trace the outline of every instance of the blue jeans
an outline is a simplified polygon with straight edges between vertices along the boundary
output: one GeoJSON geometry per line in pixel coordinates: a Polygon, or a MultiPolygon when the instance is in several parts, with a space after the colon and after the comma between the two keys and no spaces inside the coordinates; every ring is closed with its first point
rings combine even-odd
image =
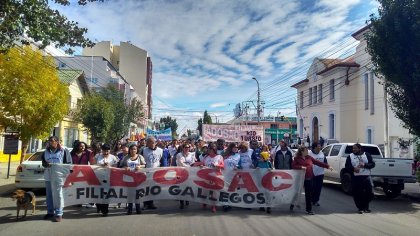
{"type": "Polygon", "coordinates": [[[51,181],[45,181],[46,191],[47,215],[48,214],[54,214],[54,212],[56,216],[62,216],[63,214],[64,199],[63,194],[62,186],[58,186],[55,190],[57,194],[56,193],[55,199],[54,199],[52,191],[53,191],[53,187],[52,186],[51,181]]]}

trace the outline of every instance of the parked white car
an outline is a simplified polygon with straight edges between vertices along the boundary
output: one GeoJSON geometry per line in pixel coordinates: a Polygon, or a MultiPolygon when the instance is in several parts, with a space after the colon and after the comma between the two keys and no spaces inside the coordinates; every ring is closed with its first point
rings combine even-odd
{"type": "MultiPolygon", "coordinates": [[[[33,189],[40,188],[45,188],[44,169],[42,165],[42,153],[46,150],[39,150],[33,154],[26,160],[24,161],[17,167],[15,179],[15,188],[33,189]]],[[[69,149],[70,152],[73,149],[69,149]]]]}
{"type": "MultiPolygon", "coordinates": [[[[370,153],[376,166],[371,171],[372,180],[375,187],[382,187],[387,197],[392,198],[397,197],[404,188],[405,183],[416,183],[415,171],[413,169],[413,159],[391,158],[384,158],[381,151],[377,145],[369,144],[362,144],[363,151],[370,153]]],[[[347,193],[351,193],[351,174],[345,168],[345,163],[347,158],[352,152],[352,147],[355,143],[335,143],[325,147],[322,151],[327,158],[328,163],[332,166],[334,170],[325,172],[325,179],[341,183],[342,190],[347,193]]]]}

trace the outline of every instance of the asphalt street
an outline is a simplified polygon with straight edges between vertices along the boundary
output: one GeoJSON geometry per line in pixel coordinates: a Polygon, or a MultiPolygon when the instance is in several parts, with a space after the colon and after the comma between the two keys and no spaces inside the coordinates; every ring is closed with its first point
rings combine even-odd
{"type": "Polygon", "coordinates": [[[229,212],[223,212],[219,206],[217,213],[212,213],[209,208],[202,210],[201,205],[194,203],[180,211],[178,201],[157,201],[156,205],[160,208],[153,211],[145,211],[140,215],[126,215],[124,208],[110,209],[109,217],[103,217],[96,213],[96,209],[80,207],[69,207],[65,209],[63,221],[59,223],[43,220],[43,215],[46,214],[45,197],[43,191],[36,191],[38,208],[35,215],[28,215],[26,220],[15,222],[16,210],[15,204],[8,196],[3,194],[0,199],[0,235],[86,235],[180,235],[242,235],[367,235],[417,235],[420,230],[420,203],[404,195],[392,200],[386,199],[379,191],[371,205],[372,213],[358,215],[351,196],[344,194],[336,184],[325,184],[321,197],[321,207],[314,207],[315,215],[311,216],[305,214],[303,201],[302,207],[290,213],[287,206],[274,208],[272,214],[267,214],[256,209],[251,210],[235,208],[229,212]]]}

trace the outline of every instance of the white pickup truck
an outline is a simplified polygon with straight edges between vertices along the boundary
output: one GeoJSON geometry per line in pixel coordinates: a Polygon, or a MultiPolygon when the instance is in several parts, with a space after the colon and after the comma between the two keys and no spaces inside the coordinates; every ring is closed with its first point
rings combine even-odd
{"type": "MultiPolygon", "coordinates": [[[[392,198],[399,196],[404,187],[404,183],[416,183],[416,178],[415,173],[413,170],[413,159],[389,158],[384,158],[378,146],[371,144],[361,144],[363,148],[363,151],[370,153],[376,166],[371,171],[371,176],[373,181],[374,187],[382,187],[384,192],[387,197],[392,198]]],[[[328,163],[333,167],[334,171],[325,171],[325,179],[341,183],[342,190],[347,193],[351,193],[351,174],[345,168],[345,163],[347,158],[352,152],[352,147],[355,143],[334,143],[323,148],[322,151],[327,158],[328,163]]]]}

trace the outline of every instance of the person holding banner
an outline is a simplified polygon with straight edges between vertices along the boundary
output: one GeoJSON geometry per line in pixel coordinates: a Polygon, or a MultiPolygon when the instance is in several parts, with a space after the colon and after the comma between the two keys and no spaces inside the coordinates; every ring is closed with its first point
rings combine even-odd
{"type": "Polygon", "coordinates": [[[236,170],[238,167],[240,156],[238,153],[238,145],[235,143],[230,143],[225,151],[224,156],[224,165],[226,170],[236,170]]]}
{"type": "MultiPolygon", "coordinates": [[[[104,144],[102,146],[101,145],[102,153],[97,155],[96,158],[96,164],[103,167],[107,168],[112,167],[117,167],[118,161],[119,161],[117,157],[109,153],[111,148],[109,144],[104,144]]],[[[108,216],[109,208],[109,204],[96,204],[98,213],[101,212],[104,217],[108,216]]]]}
{"type": "MultiPolygon", "coordinates": [[[[238,153],[238,145],[235,143],[230,143],[226,149],[224,155],[224,162],[225,170],[232,171],[237,170],[240,158],[240,156],[238,153]]],[[[232,207],[228,205],[224,205],[223,208],[225,212],[231,209],[232,207]]]]}
{"type": "MultiPolygon", "coordinates": [[[[156,146],[156,139],[152,136],[148,136],[146,140],[146,146],[143,150],[143,155],[145,159],[146,164],[145,168],[156,168],[160,167],[160,162],[163,155],[163,150],[160,148],[156,146]]],[[[151,209],[153,210],[158,208],[155,206],[153,201],[145,201],[144,204],[144,208],[147,209],[151,209]]]]}
{"type": "MultiPolygon", "coordinates": [[[[313,169],[313,175],[314,173],[313,182],[313,195],[312,202],[314,206],[320,206],[319,201],[320,200],[320,196],[323,184],[324,174],[324,168],[316,166],[314,166],[313,169]]],[[[309,151],[309,155],[313,157],[313,158],[317,160],[328,164],[327,160],[323,152],[321,152],[321,148],[322,148],[321,144],[317,142],[313,142],[311,146],[311,150],[309,151]]]]}
{"type": "Polygon", "coordinates": [[[53,218],[55,213],[55,222],[61,222],[63,214],[64,201],[63,190],[63,184],[54,184],[51,180],[51,170],[50,168],[52,164],[72,164],[72,159],[69,151],[61,146],[59,143],[59,138],[55,136],[51,136],[48,140],[48,146],[42,155],[42,165],[45,169],[44,174],[46,190],[46,195],[47,213],[44,217],[45,221],[46,220],[53,218]],[[54,197],[53,191],[57,194],[54,197]]]}
{"type": "MultiPolygon", "coordinates": [[[[195,154],[194,152],[190,152],[190,148],[191,148],[190,144],[186,143],[187,144],[182,145],[182,151],[176,155],[176,166],[183,167],[190,167],[194,164],[195,160],[195,154]]],[[[182,200],[180,200],[180,209],[184,209],[184,201],[182,200]]],[[[185,205],[189,206],[189,201],[185,201],[185,205]]]]}
{"type": "Polygon", "coordinates": [[[75,143],[73,150],[70,152],[72,160],[72,163],[76,165],[84,165],[95,164],[95,160],[93,154],[93,152],[87,149],[87,145],[85,142],[77,141],[79,142],[75,143]]]}
{"type": "MultiPolygon", "coordinates": [[[[219,170],[224,168],[224,160],[222,156],[217,154],[217,148],[215,143],[210,143],[208,146],[208,154],[204,157],[203,162],[201,166],[202,167],[214,168],[219,169],[219,170]]],[[[211,209],[211,210],[214,214],[216,211],[216,207],[214,204],[211,209]]],[[[204,208],[208,205],[204,204],[203,203],[203,208],[204,208]]]]}
{"type": "MultiPolygon", "coordinates": [[[[135,171],[140,170],[140,169],[145,167],[146,163],[143,156],[139,154],[138,153],[138,149],[136,145],[137,144],[131,144],[129,147],[129,154],[125,156],[120,164],[120,168],[124,168],[128,171],[135,171]]],[[[132,214],[133,204],[134,203],[128,203],[128,207],[127,214],[130,215],[132,214]]],[[[139,203],[136,203],[135,206],[136,210],[136,214],[141,214],[141,208],[139,203]]]]}
{"type": "Polygon", "coordinates": [[[332,170],[332,167],[325,163],[317,160],[312,157],[308,154],[308,147],[302,146],[297,149],[296,155],[292,163],[292,169],[305,169],[305,178],[304,183],[305,193],[306,213],[309,215],[314,215],[314,212],[312,210],[312,199],[313,187],[312,180],[314,175],[313,172],[313,165],[315,165],[332,170]]]}
{"type": "Polygon", "coordinates": [[[240,159],[238,164],[238,168],[241,169],[254,169],[255,167],[253,163],[252,154],[253,156],[253,150],[248,148],[248,143],[246,142],[241,142],[239,146],[239,151],[240,159]]]}

